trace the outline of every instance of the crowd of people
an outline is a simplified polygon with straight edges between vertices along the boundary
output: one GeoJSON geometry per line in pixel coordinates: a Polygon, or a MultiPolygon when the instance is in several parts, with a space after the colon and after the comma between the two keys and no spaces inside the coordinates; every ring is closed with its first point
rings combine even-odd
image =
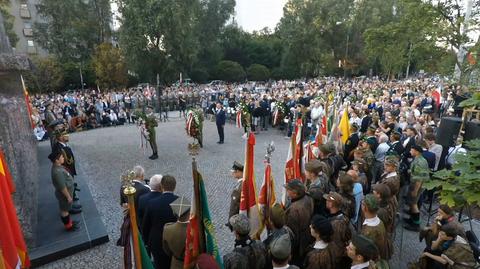
{"type": "MultiPolygon", "coordinates": [[[[228,224],[235,236],[235,249],[223,257],[224,268],[388,268],[388,262],[394,253],[393,242],[397,223],[402,222],[404,228],[419,233],[419,238],[426,241],[425,251],[410,265],[414,268],[474,268],[477,264],[462,225],[456,221],[454,209],[442,204],[431,227],[421,227],[420,206],[434,199],[434,192],[424,190],[423,183],[436,171],[448,168],[454,161],[452,152],[459,148],[436,143],[436,132],[442,115],[461,115],[460,101],[466,98],[463,88],[445,85],[440,81],[431,78],[397,81],[383,81],[376,79],[350,79],[326,78],[307,81],[281,81],[266,83],[257,83],[169,87],[157,92],[153,88],[133,89],[119,92],[101,93],[94,91],[68,93],[64,95],[38,95],[32,102],[38,112],[33,114],[47,127],[55,120],[63,119],[72,131],[135,121],[135,110],[153,106],[164,121],[168,120],[169,111],[178,109],[180,117],[185,117],[185,110],[194,106],[202,108],[205,114],[217,116],[222,113],[221,126],[227,120],[242,126],[245,133],[259,133],[271,128],[282,129],[287,137],[291,136],[299,119],[304,127],[302,135],[306,141],[314,139],[325,125],[325,118],[331,118],[334,126],[344,111],[349,115],[349,134],[345,143],[340,143],[331,137],[346,135],[332,129],[330,137],[312,150],[314,157],[304,165],[304,176],[285,183],[287,202],[272,207],[267,237],[262,241],[250,237],[249,219],[239,212],[240,195],[244,176],[242,163],[235,162],[232,168],[232,176],[239,183],[232,193],[228,224]]],[[[155,175],[145,185],[143,168],[136,166],[135,197],[139,229],[156,268],[183,268],[184,240],[189,213],[187,206],[174,207],[185,197],[174,195],[176,179],[169,175],[155,175]]],[[[208,268],[215,268],[213,258],[206,257],[208,268]]],[[[219,144],[228,143],[221,131],[219,144]]],[[[126,198],[121,192],[121,204],[126,207],[126,198]]],[[[57,154],[52,161],[62,162],[57,154]]]]}

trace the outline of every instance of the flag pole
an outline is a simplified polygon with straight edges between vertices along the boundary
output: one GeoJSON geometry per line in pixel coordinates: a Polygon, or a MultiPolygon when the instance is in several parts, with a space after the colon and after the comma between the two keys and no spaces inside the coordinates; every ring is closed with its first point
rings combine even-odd
{"type": "Polygon", "coordinates": [[[136,269],[142,269],[141,255],[140,250],[140,246],[139,242],[136,215],[134,198],[135,196],[136,190],[133,186],[134,171],[129,171],[126,176],[129,183],[125,188],[123,192],[127,196],[128,200],[129,215],[131,224],[131,229],[133,242],[133,246],[135,258],[135,263],[136,269]]]}
{"type": "MultiPolygon", "coordinates": [[[[272,194],[270,191],[270,187],[269,183],[271,183],[270,179],[265,179],[267,183],[266,188],[266,199],[265,212],[264,219],[265,227],[266,225],[268,231],[270,231],[270,222],[271,212],[270,208],[272,196],[272,194]]],[[[271,158],[272,154],[275,150],[274,142],[272,140],[268,145],[266,151],[265,160],[267,168],[271,165],[271,158]]],[[[268,175],[271,177],[271,174],[268,175]]]]}

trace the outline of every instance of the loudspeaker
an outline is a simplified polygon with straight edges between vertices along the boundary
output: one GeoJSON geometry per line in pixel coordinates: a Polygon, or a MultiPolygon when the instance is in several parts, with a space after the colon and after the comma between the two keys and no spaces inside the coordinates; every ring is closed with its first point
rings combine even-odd
{"type": "MultiPolygon", "coordinates": [[[[465,125],[465,132],[463,141],[468,141],[480,138],[480,122],[467,121],[465,125]]],[[[462,146],[468,149],[469,149],[469,147],[465,145],[462,146]]]]}
{"type": "Polygon", "coordinates": [[[440,125],[436,133],[436,143],[439,144],[448,149],[450,147],[455,146],[461,126],[462,122],[462,118],[452,117],[443,117],[441,120],[440,125]]]}

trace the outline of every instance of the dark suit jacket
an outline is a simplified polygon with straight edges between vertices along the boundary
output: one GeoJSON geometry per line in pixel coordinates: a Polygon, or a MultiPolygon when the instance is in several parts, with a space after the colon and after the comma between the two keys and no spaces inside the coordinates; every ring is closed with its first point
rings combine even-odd
{"type": "Polygon", "coordinates": [[[369,116],[367,116],[362,119],[360,131],[361,133],[365,133],[372,122],[372,120],[371,116],[367,115],[369,116]]]}
{"type": "Polygon", "coordinates": [[[389,151],[393,151],[394,152],[399,156],[401,156],[403,153],[405,149],[404,148],[401,142],[399,141],[394,144],[392,144],[389,150],[389,151]]]}
{"type": "Polygon", "coordinates": [[[172,193],[164,193],[156,198],[150,200],[146,208],[142,223],[142,234],[144,241],[149,247],[152,253],[159,253],[164,256],[165,256],[162,245],[163,239],[163,229],[165,224],[171,222],[176,222],[177,220],[170,206],[170,202],[171,203],[179,197],[172,193]]]}
{"type": "Polygon", "coordinates": [[[140,197],[139,196],[137,207],[136,206],[137,213],[137,217],[139,221],[139,228],[141,228],[141,226],[145,212],[147,206],[151,200],[157,198],[161,196],[163,194],[160,192],[152,191],[150,192],[145,194],[140,197]]]}
{"type": "MultiPolygon", "coordinates": [[[[136,190],[135,196],[134,197],[135,207],[139,206],[138,205],[139,197],[146,193],[149,193],[151,189],[144,184],[136,181],[134,181],[134,187],[136,190]]],[[[128,203],[128,199],[126,195],[123,193],[124,189],[123,186],[120,190],[120,204],[128,203]]]]}
{"type": "Polygon", "coordinates": [[[61,151],[64,156],[65,160],[64,164],[63,165],[72,176],[76,176],[75,158],[72,150],[68,145],[64,145],[60,142],[56,142],[52,148],[52,152],[59,151],[61,151]]]}
{"type": "Polygon", "coordinates": [[[358,133],[355,133],[351,135],[347,140],[344,147],[344,159],[349,162],[349,161],[353,160],[353,156],[350,156],[350,153],[358,146],[359,142],[359,138],[358,133]]]}
{"type": "Polygon", "coordinates": [[[224,110],[222,109],[216,113],[216,124],[219,125],[225,125],[226,119],[226,115],[224,110]]]}

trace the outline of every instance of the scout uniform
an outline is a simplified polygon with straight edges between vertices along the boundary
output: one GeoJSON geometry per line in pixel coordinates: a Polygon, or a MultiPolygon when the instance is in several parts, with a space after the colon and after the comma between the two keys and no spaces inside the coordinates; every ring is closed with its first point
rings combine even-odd
{"type": "Polygon", "coordinates": [[[314,202],[314,214],[318,214],[325,215],[326,212],[324,194],[328,194],[330,191],[334,190],[334,188],[324,174],[328,168],[326,164],[318,160],[312,160],[305,165],[305,170],[318,175],[316,179],[310,183],[308,187],[308,192],[309,196],[313,198],[314,202]]]}
{"type": "MultiPolygon", "coordinates": [[[[336,268],[335,261],[336,254],[335,251],[335,244],[319,240],[312,246],[306,256],[303,268],[308,269],[315,269],[319,268],[326,269],[332,269],[336,268]]],[[[311,228],[323,236],[328,236],[333,234],[333,228],[329,220],[322,217],[315,216],[311,223],[311,228]]]]}
{"type": "Polygon", "coordinates": [[[378,255],[378,249],[373,241],[369,238],[363,235],[354,235],[351,241],[351,243],[355,249],[354,251],[354,255],[358,255],[362,256],[364,261],[361,263],[352,264],[351,269],[371,269],[378,268],[372,260],[376,259],[378,255]]]}
{"type": "MultiPolygon", "coordinates": [[[[365,219],[361,228],[361,234],[371,239],[375,244],[379,250],[379,254],[382,259],[388,260],[392,257],[393,247],[388,237],[385,227],[383,223],[377,215],[373,218],[365,219]]],[[[364,202],[367,207],[371,210],[376,212],[379,208],[378,203],[376,198],[373,194],[369,194],[365,196],[364,202]]]]}
{"type": "MultiPolygon", "coordinates": [[[[288,235],[284,234],[285,235],[280,236],[271,242],[269,246],[271,256],[278,260],[288,260],[291,254],[291,244],[292,246],[290,239],[288,235]]],[[[300,268],[294,265],[289,265],[287,262],[287,265],[282,267],[282,268],[289,269],[298,269],[300,268]]],[[[275,268],[279,268],[277,267],[272,267],[275,268]]]]}

